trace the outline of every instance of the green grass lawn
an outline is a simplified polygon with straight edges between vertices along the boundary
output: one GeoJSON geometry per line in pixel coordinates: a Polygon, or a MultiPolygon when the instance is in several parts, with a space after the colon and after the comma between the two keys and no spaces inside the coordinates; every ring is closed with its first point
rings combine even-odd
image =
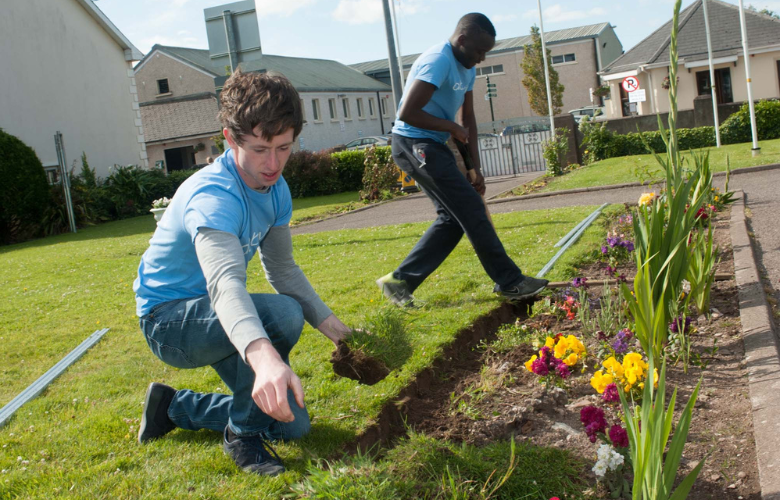
{"type": "MultiPolygon", "coordinates": [[[[656,180],[662,179],[663,175],[660,166],[651,154],[612,158],[600,161],[567,174],[558,178],[553,179],[543,188],[538,192],[548,192],[587,187],[610,185],[649,180],[636,175],[645,172],[652,174],[650,178],[656,180]]],[[[780,163],[780,139],[760,141],[761,155],[753,158],[751,151],[752,143],[745,143],[723,146],[719,148],[707,148],[710,153],[710,164],[714,172],[725,171],[728,157],[732,169],[761,165],[780,163]]],[[[690,156],[689,152],[684,156],[690,156]]]]}
{"type": "Polygon", "coordinates": [[[359,191],[350,191],[331,195],[293,199],[293,212],[291,224],[295,225],[305,221],[319,219],[331,214],[340,212],[346,209],[352,203],[359,202],[359,191]]]}
{"type": "MultiPolygon", "coordinates": [[[[151,215],[83,229],[76,235],[67,234],[0,249],[0,339],[2,350],[0,406],[9,401],[99,327],[112,330],[39,397],[21,409],[0,432],[0,498],[58,496],[136,498],[278,498],[294,482],[303,480],[310,460],[333,456],[375,419],[381,407],[433,361],[459,330],[500,304],[472,249],[466,240],[415,294],[424,306],[408,314],[407,328],[412,351],[404,365],[379,384],[368,387],[334,376],[328,361],[333,344],[308,325],[292,355],[292,366],[302,379],[314,431],[302,441],[276,447],[291,472],[270,480],[240,472],[222,452],[219,433],[174,431],[169,437],[142,447],[135,440],[146,385],[152,380],[204,392],[228,391],[212,369],[180,370],[163,364],[152,355],[139,330],[132,289],[138,263],[155,226],[151,215]]],[[[385,304],[373,280],[395,268],[428,226],[428,222],[295,236],[295,258],[325,301],[347,323],[357,327],[385,304]]],[[[507,250],[528,274],[535,274],[557,251],[552,245],[595,207],[574,207],[493,216],[507,250]]],[[[600,243],[602,231],[594,226],[555,266],[548,279],[565,279],[586,253],[600,243]]],[[[248,268],[248,286],[251,292],[270,292],[258,258],[248,268]]],[[[574,471],[555,480],[558,489],[578,476],[568,457],[559,453],[546,465],[565,465],[574,471]]],[[[554,485],[536,492],[526,480],[518,488],[537,499],[559,493],[554,485]]],[[[547,452],[522,448],[522,463],[533,463],[547,452]]],[[[494,449],[496,467],[506,467],[508,445],[494,449]]],[[[411,443],[406,460],[419,461],[422,448],[411,443]]],[[[438,445],[429,447],[431,453],[443,453],[438,445]]],[[[435,475],[445,473],[441,467],[428,471],[435,475]]],[[[525,470],[518,477],[533,475],[533,470],[525,470]]],[[[475,451],[460,450],[464,456],[475,451]]]]}

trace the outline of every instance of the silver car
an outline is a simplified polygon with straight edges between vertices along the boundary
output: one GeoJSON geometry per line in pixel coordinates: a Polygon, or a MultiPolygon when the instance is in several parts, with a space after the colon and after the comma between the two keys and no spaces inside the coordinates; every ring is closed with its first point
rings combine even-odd
{"type": "Polygon", "coordinates": [[[366,149],[372,146],[388,146],[390,143],[390,136],[369,136],[367,137],[359,138],[350,142],[345,145],[345,150],[361,150],[366,149]]]}

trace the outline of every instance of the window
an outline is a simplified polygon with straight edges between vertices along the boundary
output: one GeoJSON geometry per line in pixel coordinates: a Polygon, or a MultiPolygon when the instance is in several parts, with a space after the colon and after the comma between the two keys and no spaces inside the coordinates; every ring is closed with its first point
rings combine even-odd
{"type": "Polygon", "coordinates": [[[60,169],[58,165],[53,166],[45,167],[44,166],[44,170],[46,174],[48,182],[51,185],[55,184],[59,184],[60,180],[60,169]]]}
{"type": "Polygon", "coordinates": [[[368,101],[369,115],[371,118],[375,118],[375,110],[374,99],[369,97],[368,101]]]}
{"type": "Polygon", "coordinates": [[[575,54],[570,54],[558,55],[552,56],[552,64],[556,64],[571,63],[576,62],[575,54]]]}
{"type": "Polygon", "coordinates": [[[312,114],[314,122],[321,122],[320,104],[319,99],[312,99],[312,114]]]}
{"type": "Polygon", "coordinates": [[[500,73],[504,73],[504,69],[502,64],[498,64],[500,65],[495,65],[482,67],[476,69],[476,76],[484,76],[492,74],[500,73]]]}
{"type": "Polygon", "coordinates": [[[359,119],[365,119],[363,105],[363,99],[361,98],[357,98],[356,100],[357,104],[357,108],[358,116],[359,119]]]}
{"type": "Polygon", "coordinates": [[[346,120],[351,120],[351,116],[348,98],[342,98],[342,104],[344,116],[345,121],[346,120]]]}
{"type": "Polygon", "coordinates": [[[383,118],[388,116],[388,106],[387,99],[388,98],[385,97],[381,98],[381,110],[383,118]]]}
{"type": "Polygon", "coordinates": [[[159,79],[161,80],[157,80],[158,90],[158,94],[166,94],[170,93],[169,85],[168,83],[168,79],[159,79]]]}
{"type": "Polygon", "coordinates": [[[329,100],[328,98],[329,109],[330,119],[333,121],[337,121],[337,112],[336,99],[330,98],[329,100]]]}
{"type": "Polygon", "coordinates": [[[300,99],[301,117],[302,115],[303,124],[306,124],[307,122],[305,109],[304,100],[302,99],[300,99]]]}

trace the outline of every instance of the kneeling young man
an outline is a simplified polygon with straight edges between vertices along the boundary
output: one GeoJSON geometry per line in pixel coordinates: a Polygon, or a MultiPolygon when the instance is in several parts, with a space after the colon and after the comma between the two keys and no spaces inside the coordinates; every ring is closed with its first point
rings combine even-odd
{"type": "Polygon", "coordinates": [[[211,366],[234,394],[204,394],[154,383],[148,387],[138,439],[142,443],[162,436],[177,427],[190,430],[211,429],[224,433],[223,448],[243,470],[271,476],[286,470],[267,441],[299,438],[310,431],[310,423],[301,382],[289,365],[289,353],[297,342],[305,320],[335,343],[350,331],[319,297],[293,259],[289,223],[292,212],[291,194],[281,175],[294,142],[303,127],[299,95],[289,81],[281,75],[246,73],[237,70],[226,82],[220,96],[221,108],[219,116],[230,149],[181,185],[164,214],[142,258],[134,285],[140,326],[153,353],[165,363],[180,368],[211,366]],[[250,294],[246,289],[247,265],[258,250],[267,279],[278,294],[250,294]]]}

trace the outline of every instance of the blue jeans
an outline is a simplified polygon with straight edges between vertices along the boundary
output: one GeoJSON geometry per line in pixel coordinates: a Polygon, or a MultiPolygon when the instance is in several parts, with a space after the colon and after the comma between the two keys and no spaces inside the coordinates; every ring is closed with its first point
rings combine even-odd
{"type": "Polygon", "coordinates": [[[393,274],[396,279],[404,280],[412,292],[439,267],[459,243],[465,233],[469,239],[482,265],[489,277],[503,289],[511,287],[522,281],[524,277],[520,269],[507,254],[488,216],[480,195],[459,171],[453,154],[447,146],[431,139],[414,139],[392,134],[392,157],[400,169],[411,176],[434,204],[438,217],[393,274]]]}
{"type": "MultiPolygon", "coordinates": [[[[269,440],[296,439],[308,433],[311,427],[308,411],[298,406],[294,399],[292,391],[288,391],[288,400],[295,418],[293,422],[279,422],[262,412],[251,397],[256,374],[244,361],[228,338],[219,321],[207,295],[192,298],[170,301],[154,307],[150,313],[140,319],[140,326],[153,353],[165,363],[178,368],[195,368],[209,365],[214,369],[232,392],[232,396],[218,393],[202,394],[185,389],[177,391],[168,410],[168,416],[178,427],[189,430],[210,429],[221,432],[228,426],[237,435],[259,435],[269,440]]],[[[289,365],[289,354],[299,339],[304,321],[300,305],[289,296],[274,294],[249,294],[273,345],[285,362],[289,365]]]]}

